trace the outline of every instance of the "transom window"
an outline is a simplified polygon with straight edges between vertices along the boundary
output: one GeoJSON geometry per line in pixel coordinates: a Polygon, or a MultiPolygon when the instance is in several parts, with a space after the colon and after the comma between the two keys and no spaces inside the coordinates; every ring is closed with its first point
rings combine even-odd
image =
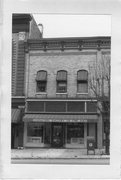
{"type": "Polygon", "coordinates": [[[37,92],[46,92],[47,80],[47,72],[42,70],[40,71],[38,71],[37,74],[36,78],[37,86],[37,92]]]}
{"type": "Polygon", "coordinates": [[[97,112],[97,102],[89,102],[91,101],[87,102],[87,112],[97,112]]]}
{"type": "Polygon", "coordinates": [[[95,101],[28,101],[27,104],[27,112],[42,112],[40,113],[47,112],[68,112],[66,113],[77,112],[81,113],[88,112],[97,112],[97,102],[95,101]]]}
{"type": "Polygon", "coordinates": [[[88,72],[85,70],[79,70],[77,73],[77,92],[82,93],[88,93],[88,72]]]}
{"type": "Polygon", "coordinates": [[[59,71],[57,73],[57,92],[60,93],[66,93],[67,91],[67,72],[63,70],[59,71]]]}

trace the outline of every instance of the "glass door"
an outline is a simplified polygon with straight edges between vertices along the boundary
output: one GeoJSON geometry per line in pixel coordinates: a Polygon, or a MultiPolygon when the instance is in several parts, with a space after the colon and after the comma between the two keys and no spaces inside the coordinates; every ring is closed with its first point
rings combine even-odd
{"type": "Polygon", "coordinates": [[[58,123],[59,124],[54,124],[56,123],[52,124],[52,147],[59,148],[59,147],[63,147],[63,125],[58,123]]]}

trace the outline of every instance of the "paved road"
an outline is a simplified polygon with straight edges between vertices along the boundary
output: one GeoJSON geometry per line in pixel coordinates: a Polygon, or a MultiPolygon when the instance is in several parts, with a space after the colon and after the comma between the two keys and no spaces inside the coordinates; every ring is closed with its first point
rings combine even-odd
{"type": "Polygon", "coordinates": [[[110,161],[109,159],[15,159],[11,161],[12,163],[17,164],[74,164],[89,165],[109,165],[110,161]]]}

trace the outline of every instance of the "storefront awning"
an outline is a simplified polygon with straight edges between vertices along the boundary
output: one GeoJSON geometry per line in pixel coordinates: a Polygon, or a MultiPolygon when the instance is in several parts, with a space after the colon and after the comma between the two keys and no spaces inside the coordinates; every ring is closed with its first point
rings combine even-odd
{"type": "Polygon", "coordinates": [[[17,109],[12,109],[12,115],[11,113],[12,118],[11,116],[12,122],[13,123],[18,123],[16,122],[20,121],[20,113],[21,113],[20,109],[15,108],[17,109]]]}
{"type": "Polygon", "coordinates": [[[97,122],[98,118],[98,116],[96,115],[66,115],[50,114],[26,114],[23,119],[24,121],[29,122],[29,121],[32,122],[86,122],[84,123],[89,122],[97,122]]]}

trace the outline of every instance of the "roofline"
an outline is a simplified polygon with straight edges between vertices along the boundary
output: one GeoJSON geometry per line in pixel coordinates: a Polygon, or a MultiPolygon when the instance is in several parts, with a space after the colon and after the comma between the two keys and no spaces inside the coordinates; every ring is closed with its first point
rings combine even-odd
{"type": "Polygon", "coordinates": [[[111,47],[111,37],[109,36],[97,36],[95,37],[72,37],[54,38],[50,38],[34,39],[28,39],[25,46],[26,52],[30,51],[31,50],[40,50],[44,51],[51,50],[62,50],[60,51],[75,49],[81,50],[84,49],[99,49],[97,50],[104,49],[110,49],[111,47]]]}
{"type": "Polygon", "coordinates": [[[63,40],[97,40],[104,39],[111,40],[111,36],[90,36],[86,37],[59,37],[53,38],[55,37],[51,38],[42,38],[41,40],[39,39],[34,40],[36,39],[28,39],[28,43],[30,41],[45,41],[49,40],[50,41],[63,40]]]}
{"type": "MultiPolygon", "coordinates": [[[[11,14],[13,15],[13,21],[23,19],[28,19],[26,20],[31,21],[32,17],[32,15],[28,13],[27,14],[19,13],[15,13],[11,14]]],[[[18,21],[18,23],[19,23],[19,22],[18,21]]]]}

